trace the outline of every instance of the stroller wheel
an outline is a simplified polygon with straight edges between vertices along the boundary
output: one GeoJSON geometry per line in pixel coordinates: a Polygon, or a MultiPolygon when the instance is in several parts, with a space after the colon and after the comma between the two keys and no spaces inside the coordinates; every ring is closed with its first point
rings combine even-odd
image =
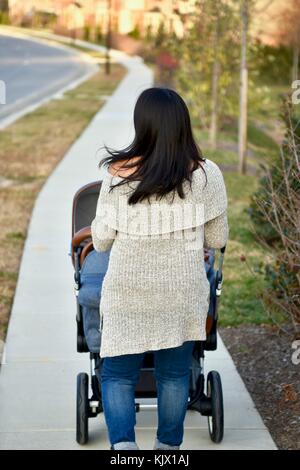
{"type": "Polygon", "coordinates": [[[89,410],[88,389],[89,379],[88,374],[84,373],[79,373],[77,377],[77,411],[76,434],[76,441],[82,445],[88,442],[88,422],[89,410]]]}
{"type": "Polygon", "coordinates": [[[216,371],[210,371],[207,377],[207,396],[211,401],[211,414],[208,418],[208,423],[209,433],[212,441],[216,443],[220,443],[223,438],[224,426],[224,420],[223,397],[221,379],[219,373],[216,371]]]}

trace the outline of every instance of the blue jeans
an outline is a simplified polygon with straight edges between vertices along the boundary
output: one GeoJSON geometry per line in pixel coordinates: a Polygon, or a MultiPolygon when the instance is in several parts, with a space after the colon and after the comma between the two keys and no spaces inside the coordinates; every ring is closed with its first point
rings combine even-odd
{"type": "MultiPolygon", "coordinates": [[[[158,426],[156,438],[160,443],[172,446],[178,446],[182,443],[184,430],[184,421],[187,408],[189,393],[189,379],[194,341],[188,341],[177,347],[154,351],[155,376],[157,388],[158,426]]],[[[104,358],[101,373],[101,383],[103,407],[111,445],[122,442],[135,442],[135,432],[134,428],[136,423],[135,408],[135,387],[138,381],[144,353],[130,354],[104,358]]]]}

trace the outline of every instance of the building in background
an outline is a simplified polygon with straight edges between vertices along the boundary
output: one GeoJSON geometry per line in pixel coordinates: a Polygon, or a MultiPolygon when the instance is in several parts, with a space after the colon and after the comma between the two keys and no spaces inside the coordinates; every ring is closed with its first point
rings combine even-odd
{"type": "MultiPolygon", "coordinates": [[[[149,28],[154,34],[162,23],[167,32],[174,32],[177,36],[182,37],[186,28],[189,28],[192,23],[197,0],[110,0],[111,6],[111,18],[112,30],[117,33],[125,35],[135,30],[142,36],[146,34],[149,28]]],[[[38,13],[42,16],[56,18],[61,28],[66,30],[83,29],[85,25],[100,28],[105,34],[108,23],[108,10],[109,0],[2,0],[5,5],[8,1],[11,23],[16,24],[30,23],[31,18],[38,13]]],[[[255,14],[252,19],[251,24],[252,33],[265,43],[276,44],[278,40],[277,35],[278,24],[281,12],[288,8],[289,3],[285,0],[255,0],[255,14]]]]}
{"type": "MultiPolygon", "coordinates": [[[[111,0],[111,20],[112,30],[121,34],[127,34],[133,31],[138,31],[143,37],[150,28],[153,33],[157,31],[161,24],[163,24],[167,32],[172,32],[181,37],[184,33],[184,28],[190,24],[192,15],[195,8],[196,0],[111,0]]],[[[76,29],[80,29],[87,25],[92,27],[97,26],[105,33],[107,28],[108,20],[108,10],[109,0],[9,0],[10,17],[13,24],[21,24],[29,20],[38,13],[46,15],[55,15],[59,24],[68,30],[76,29]]]]}

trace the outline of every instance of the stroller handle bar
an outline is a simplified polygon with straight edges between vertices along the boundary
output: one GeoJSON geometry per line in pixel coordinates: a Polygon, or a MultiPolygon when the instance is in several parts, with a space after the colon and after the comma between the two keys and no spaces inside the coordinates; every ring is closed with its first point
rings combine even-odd
{"type": "Polygon", "coordinates": [[[216,294],[217,298],[221,296],[222,287],[223,281],[223,273],[222,275],[223,264],[226,247],[226,245],[220,249],[220,254],[218,262],[218,269],[216,273],[216,294]]]}
{"type": "MultiPolygon", "coordinates": [[[[76,260],[77,262],[76,257],[78,257],[77,252],[77,250],[80,246],[82,242],[86,240],[91,239],[91,228],[90,226],[86,226],[81,229],[75,233],[72,239],[71,246],[71,254],[73,263],[75,266],[76,260]]],[[[93,248],[93,244],[91,240],[84,246],[84,247],[81,252],[79,262],[80,260],[80,266],[81,266],[84,260],[84,259],[87,255],[93,248]]]]}
{"type": "Polygon", "coordinates": [[[82,242],[86,239],[91,237],[91,226],[88,226],[84,227],[75,233],[72,239],[72,248],[78,248],[82,242]]]}

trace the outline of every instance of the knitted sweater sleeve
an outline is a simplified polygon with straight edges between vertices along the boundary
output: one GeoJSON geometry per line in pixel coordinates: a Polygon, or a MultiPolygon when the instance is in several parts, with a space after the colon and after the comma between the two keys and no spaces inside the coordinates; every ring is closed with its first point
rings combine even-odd
{"type": "Polygon", "coordinates": [[[106,223],[107,217],[107,213],[111,210],[113,210],[112,203],[109,197],[108,187],[105,181],[103,181],[98,199],[96,211],[96,215],[91,224],[91,231],[93,244],[96,251],[106,251],[110,249],[117,235],[117,231],[106,223]]]}
{"type": "Polygon", "coordinates": [[[221,248],[225,246],[228,238],[229,229],[228,225],[227,214],[227,210],[217,217],[207,222],[204,226],[204,246],[208,248],[221,248]]]}
{"type": "Polygon", "coordinates": [[[224,180],[223,175],[219,167],[213,162],[207,159],[207,165],[205,166],[206,174],[206,179],[203,191],[204,217],[204,221],[205,223],[217,217],[226,211],[228,203],[227,202],[227,194],[224,180]]]}
{"type": "Polygon", "coordinates": [[[207,172],[207,178],[206,185],[203,192],[204,196],[204,216],[205,220],[204,229],[204,246],[212,248],[222,248],[227,242],[229,231],[227,215],[227,207],[228,203],[227,198],[227,194],[224,179],[221,171],[215,163],[209,161],[207,172]]]}

